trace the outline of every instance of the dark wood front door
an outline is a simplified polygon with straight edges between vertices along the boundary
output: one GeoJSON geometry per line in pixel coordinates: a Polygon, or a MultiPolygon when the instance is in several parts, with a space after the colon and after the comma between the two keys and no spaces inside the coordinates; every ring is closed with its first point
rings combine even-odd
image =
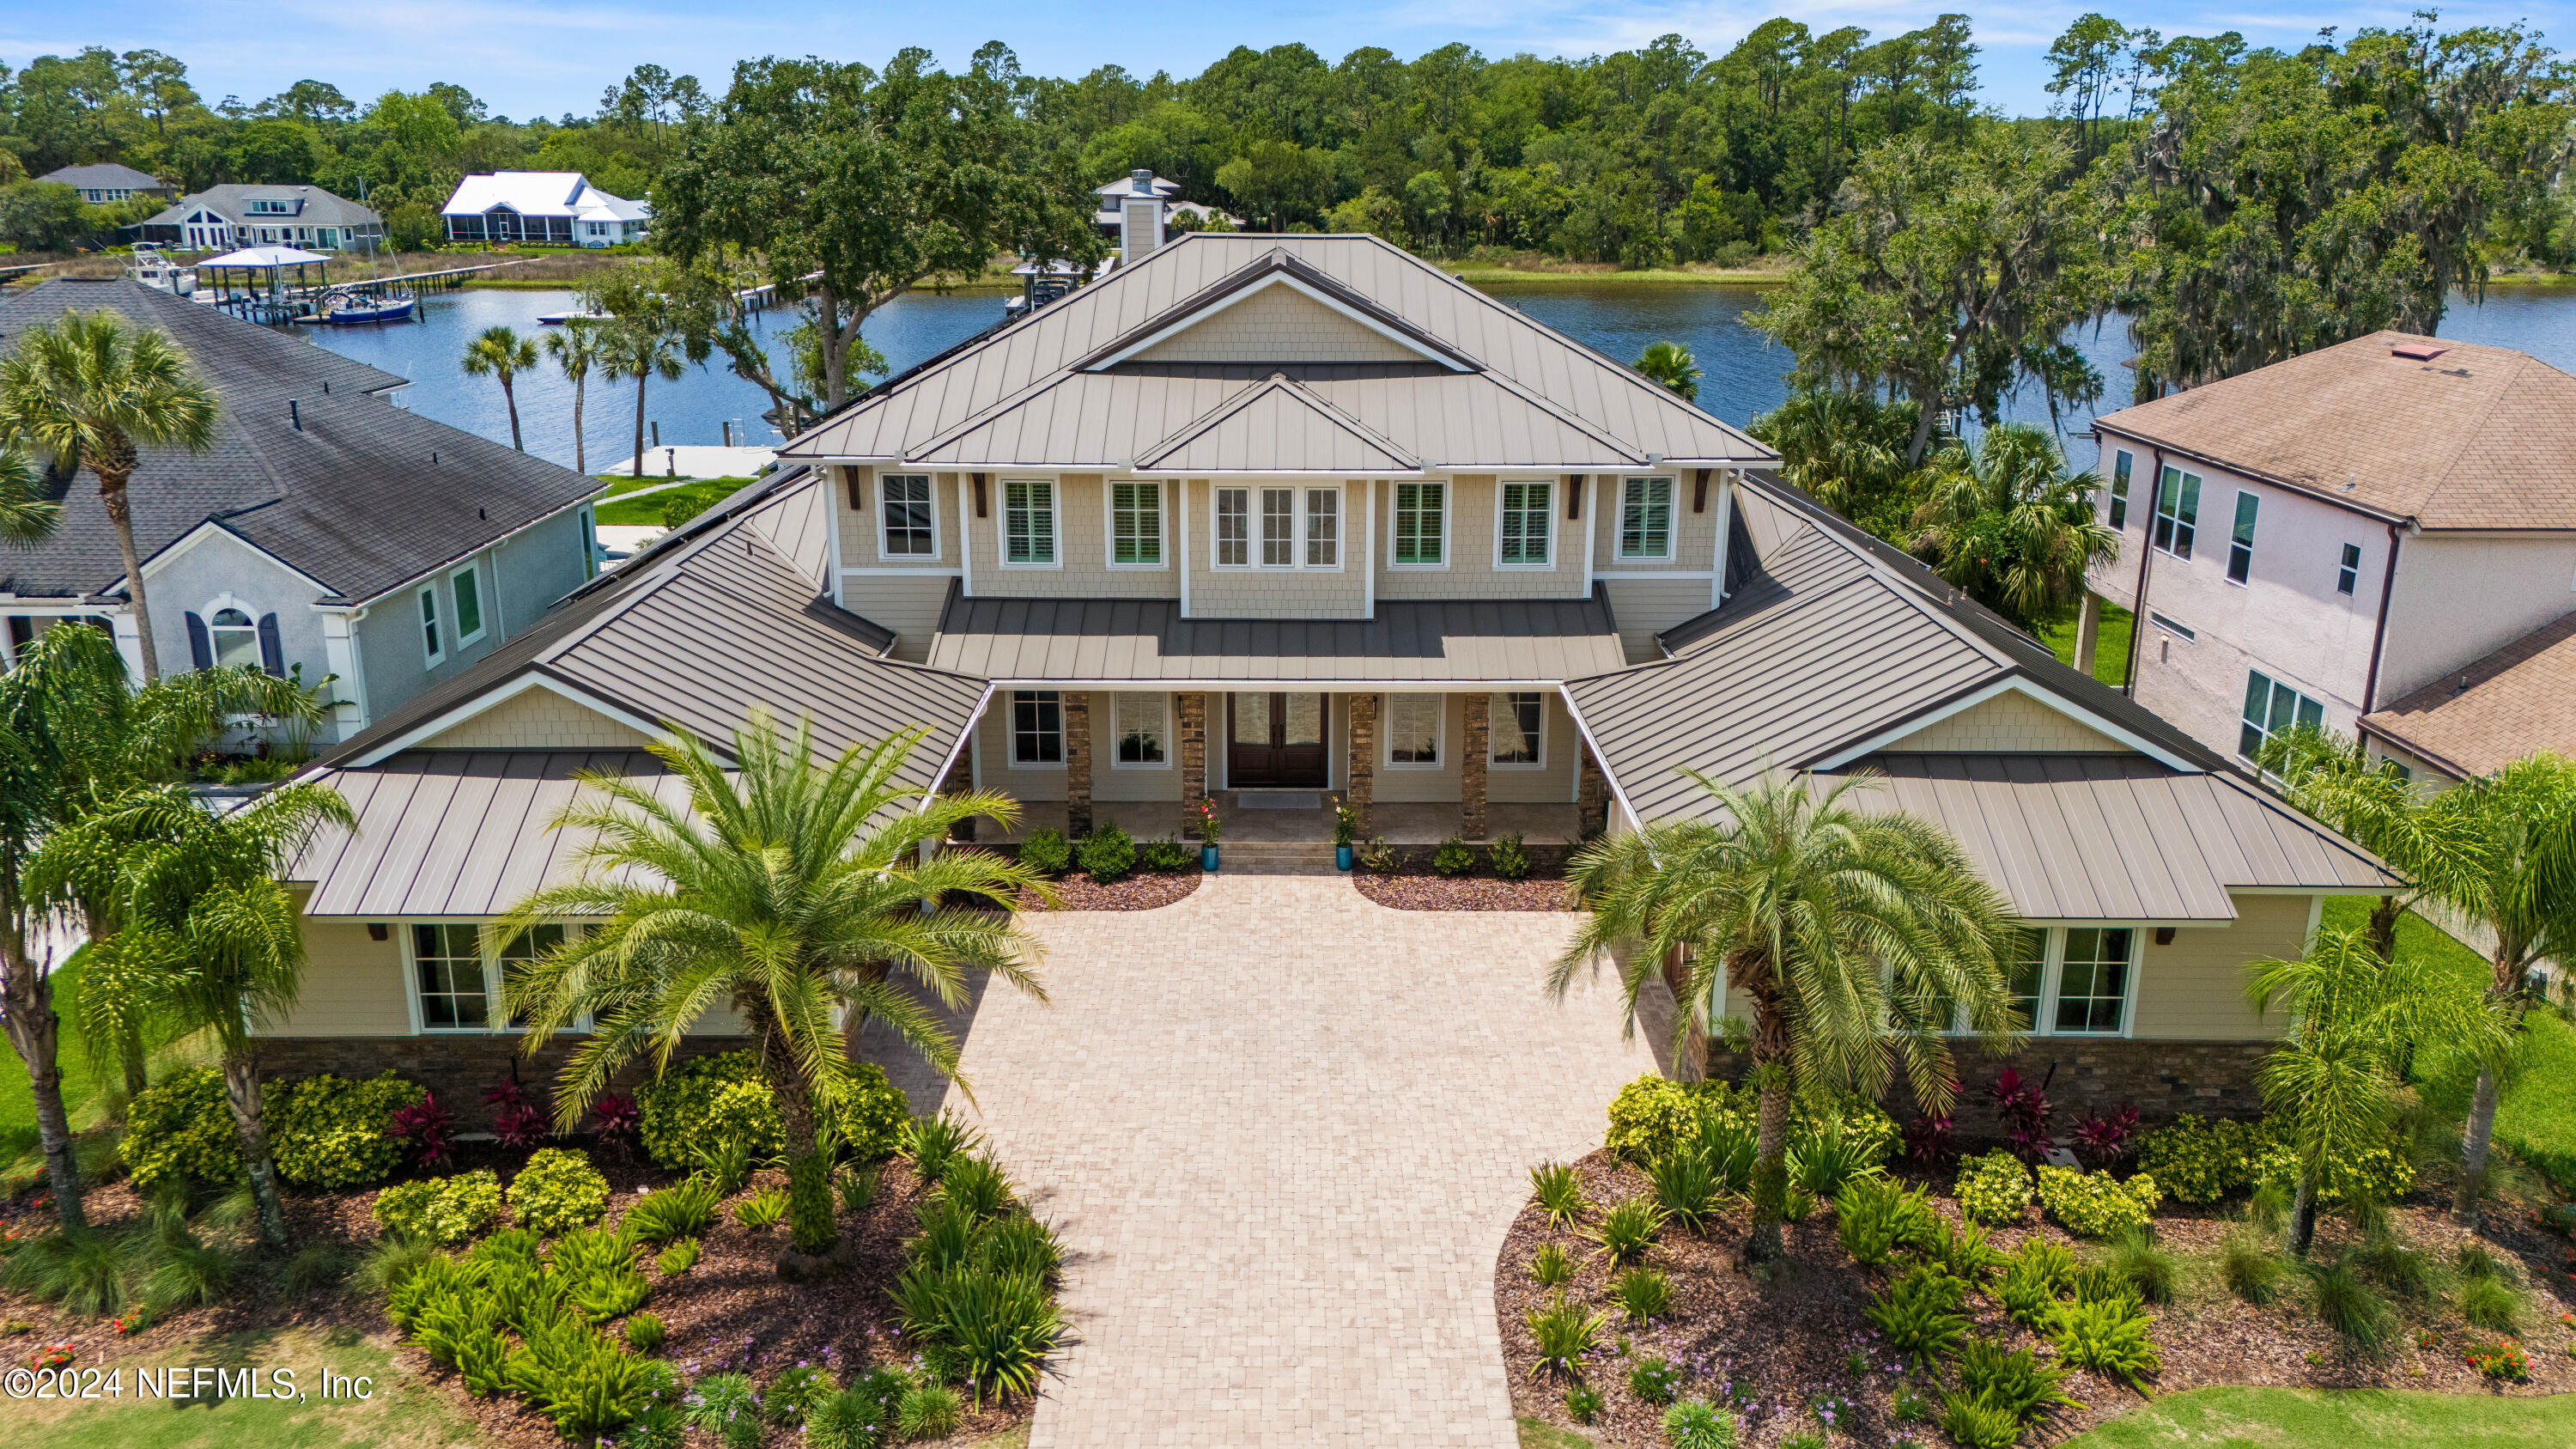
{"type": "Polygon", "coordinates": [[[1323,788],[1327,783],[1329,733],[1327,695],[1302,693],[1230,693],[1228,783],[1231,788],[1323,788]]]}

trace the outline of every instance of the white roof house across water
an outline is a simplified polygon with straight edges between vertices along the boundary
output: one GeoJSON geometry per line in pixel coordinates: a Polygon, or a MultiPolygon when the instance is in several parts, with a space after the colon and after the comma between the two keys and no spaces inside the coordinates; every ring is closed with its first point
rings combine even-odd
{"type": "Polygon", "coordinates": [[[595,186],[580,172],[507,171],[465,176],[442,211],[452,241],[528,241],[589,246],[607,246],[640,238],[652,216],[649,203],[618,197],[595,186]]]}

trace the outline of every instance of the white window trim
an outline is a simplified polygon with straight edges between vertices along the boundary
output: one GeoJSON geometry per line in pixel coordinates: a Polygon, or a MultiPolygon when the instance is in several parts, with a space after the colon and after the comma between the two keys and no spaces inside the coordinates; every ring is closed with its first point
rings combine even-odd
{"type": "Polygon", "coordinates": [[[1020,475],[1016,477],[997,477],[998,507],[996,548],[999,567],[1005,570],[1030,571],[1060,571],[1064,566],[1066,543],[1063,525],[1064,513],[1061,479],[1052,476],[1020,475]],[[1046,562],[1015,562],[1009,559],[1009,487],[1014,482],[1048,484],[1048,513],[1054,558],[1046,562]]]}
{"type": "Polygon", "coordinates": [[[1492,770],[1529,772],[1545,770],[1547,764],[1549,749],[1549,694],[1544,691],[1494,691],[1495,696],[1504,696],[1517,692],[1538,694],[1539,725],[1537,759],[1531,762],[1506,761],[1495,758],[1494,743],[1498,737],[1492,723],[1492,701],[1488,702],[1488,768],[1492,770]]]}
{"type": "Polygon", "coordinates": [[[1005,768],[1015,771],[1042,772],[1060,772],[1069,769],[1069,761],[1064,759],[1063,690],[1013,689],[1008,692],[1002,717],[1005,768]],[[1016,695],[1020,693],[1037,693],[1056,692],[1059,697],[1059,759],[1055,761],[1023,761],[1017,756],[1016,695]]]}
{"type": "Polygon", "coordinates": [[[425,667],[435,668],[443,663],[447,656],[448,621],[440,616],[435,584],[418,589],[417,600],[422,610],[419,638],[424,650],[425,667]],[[434,634],[438,642],[434,647],[431,641],[434,634]]]}
{"type": "MultiPolygon", "coordinates": [[[[2073,1040],[2094,1039],[2125,1039],[2134,1036],[2134,1020],[2146,944],[2152,939],[2153,923],[2132,920],[2088,920],[2050,925],[2026,921],[2026,928],[2042,933],[2043,953],[2038,998],[2027,1034],[2031,1036],[2073,1040]],[[2068,933],[2073,929],[2130,930],[2133,954],[2124,981],[2118,1028],[2113,1031],[2060,1031],[2055,1027],[2068,933]]],[[[1946,1035],[1972,1035],[1962,1006],[1946,1035]]]]}
{"type": "Polygon", "coordinates": [[[1212,573],[1337,573],[1344,572],[1350,547],[1347,535],[1351,504],[1349,484],[1290,479],[1268,482],[1248,478],[1211,480],[1207,524],[1207,567],[1212,573]],[[1336,563],[1327,566],[1305,563],[1309,532],[1306,494],[1317,489],[1337,493],[1337,521],[1341,526],[1341,536],[1336,541],[1336,563]],[[1262,561],[1260,494],[1266,490],[1286,489],[1292,496],[1291,515],[1290,563],[1270,564],[1262,561]],[[1245,549],[1246,563],[1238,564],[1222,563],[1220,495],[1229,488],[1239,489],[1247,495],[1245,549]]]}
{"type": "Polygon", "coordinates": [[[1176,715],[1176,700],[1170,693],[1146,691],[1106,691],[1110,709],[1108,757],[1112,770],[1152,772],[1172,770],[1177,749],[1173,736],[1173,725],[1176,715]],[[1118,758],[1120,733],[1118,718],[1118,701],[1123,695],[1157,700],[1160,711],[1158,729],[1161,736],[1163,759],[1156,762],[1126,762],[1118,758]]]}
{"type": "Polygon", "coordinates": [[[1630,567],[1673,562],[1677,557],[1681,527],[1679,499],[1680,490],[1677,475],[1648,473],[1633,475],[1614,475],[1612,506],[1615,511],[1611,519],[1610,562],[1613,567],[1630,567]],[[1663,552],[1653,554],[1625,555],[1622,551],[1621,538],[1625,531],[1626,491],[1630,481],[1652,481],[1660,478],[1667,486],[1667,520],[1663,552]]]}
{"type": "Polygon", "coordinates": [[[1382,696],[1379,760],[1380,768],[1401,771],[1439,772],[1450,768],[1450,758],[1445,735],[1448,712],[1446,694],[1389,693],[1382,696]],[[1434,701],[1435,726],[1433,734],[1437,759],[1430,763],[1394,761],[1392,750],[1393,731],[1391,718],[1395,699],[1427,698],[1434,701]]]}
{"type": "Polygon", "coordinates": [[[489,610],[477,564],[470,561],[463,566],[452,571],[448,577],[451,623],[461,621],[463,611],[456,605],[454,597],[455,581],[459,578],[469,578],[477,601],[476,628],[470,633],[457,632],[452,647],[462,647],[480,640],[486,632],[485,618],[489,610]]]}
{"type": "MultiPolygon", "coordinates": [[[[504,985],[499,948],[490,918],[441,916],[399,918],[390,924],[398,940],[402,965],[405,1002],[413,1036],[525,1035],[528,1028],[510,1025],[504,1005],[504,985]],[[417,925],[467,925],[476,928],[477,953],[482,964],[487,1023],[480,1027],[430,1026],[422,1013],[421,979],[412,928],[417,925]]],[[[593,1017],[584,1012],[557,1034],[586,1034],[593,1029],[593,1017]]],[[[588,929],[587,922],[541,922],[563,926],[568,940],[588,929]]]]}
{"type": "Polygon", "coordinates": [[[1453,556],[1452,538],[1456,498],[1455,480],[1448,478],[1396,479],[1386,490],[1387,527],[1386,534],[1386,567],[1391,571],[1448,571],[1453,556]],[[1442,488],[1439,516],[1440,561],[1436,563],[1402,562],[1397,561],[1399,500],[1401,488],[1408,484],[1431,484],[1442,488]]]}
{"type": "MultiPolygon", "coordinates": [[[[940,495],[935,474],[896,472],[875,475],[875,514],[874,543],[878,561],[891,565],[912,565],[935,564],[944,561],[945,540],[940,495]],[[929,504],[932,551],[927,554],[892,554],[886,548],[888,528],[885,513],[884,481],[888,476],[919,477],[929,481],[929,504]]],[[[1062,556],[1062,538],[1057,538],[1057,553],[1062,556]]]]}
{"type": "Polygon", "coordinates": [[[1349,533],[1352,508],[1349,484],[1302,482],[1295,486],[1295,519],[1296,537],[1293,557],[1299,570],[1321,574],[1344,572],[1350,548],[1349,533]],[[1335,494],[1335,517],[1336,529],[1334,562],[1330,564],[1314,564],[1309,561],[1310,525],[1309,494],[1320,491],[1335,494]]]}
{"type": "Polygon", "coordinates": [[[1492,567],[1497,571],[1522,572],[1552,572],[1557,568],[1559,556],[1556,517],[1562,480],[1554,477],[1498,477],[1494,483],[1493,512],[1492,567]],[[1546,557],[1544,562],[1505,562],[1502,555],[1505,489],[1510,485],[1536,485],[1546,490],[1548,503],[1540,512],[1545,531],[1544,538],[1546,557]]]}
{"type": "MultiPolygon", "coordinates": [[[[242,612],[250,621],[249,627],[254,635],[254,650],[258,649],[257,630],[262,611],[227,590],[201,606],[200,618],[205,622],[211,659],[219,665],[221,661],[221,648],[215,643],[216,619],[224,609],[233,609],[242,612]]],[[[264,653],[255,663],[261,668],[265,667],[264,653]]],[[[234,716],[238,720],[248,720],[250,716],[234,716]]]]}
{"type": "Polygon", "coordinates": [[[1170,495],[1174,486],[1167,480],[1113,477],[1104,479],[1101,491],[1104,567],[1114,571],[1163,572],[1172,569],[1173,539],[1170,495]],[[1159,560],[1151,563],[1119,562],[1116,557],[1116,488],[1123,485],[1154,487],[1159,560]]]}

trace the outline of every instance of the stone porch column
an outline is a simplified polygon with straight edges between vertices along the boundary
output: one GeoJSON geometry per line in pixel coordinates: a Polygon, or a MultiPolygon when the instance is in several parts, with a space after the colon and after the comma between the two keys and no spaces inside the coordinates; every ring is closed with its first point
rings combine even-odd
{"type": "Polygon", "coordinates": [[[1066,800],[1069,837],[1080,838],[1092,830],[1092,764],[1088,693],[1067,691],[1061,695],[1067,781],[1066,800]]]}
{"type": "Polygon", "coordinates": [[[1351,695],[1348,737],[1349,754],[1345,798],[1356,818],[1358,836],[1364,840],[1373,834],[1373,766],[1378,707],[1378,697],[1372,693],[1351,695]]]}
{"type": "MultiPolygon", "coordinates": [[[[1209,695],[1203,693],[1179,693],[1177,703],[1182,803],[1185,821],[1206,794],[1207,758],[1206,718],[1209,695]]],[[[1198,834],[1194,827],[1184,829],[1184,836],[1195,839],[1198,834]]]]}
{"type": "Polygon", "coordinates": [[[2072,665],[2078,673],[2091,676],[2096,658],[2101,611],[2100,599],[2087,588],[2082,593],[2072,665]]]}
{"type": "Polygon", "coordinates": [[[1479,692],[1464,696],[1464,739],[1460,773],[1462,793],[1462,837],[1468,840],[1483,840],[1487,834],[1487,791],[1489,718],[1490,694],[1479,692]]]}
{"type": "Polygon", "coordinates": [[[1599,764],[1587,742],[1578,742],[1579,760],[1578,829],[1587,837],[1603,833],[1606,828],[1606,781],[1599,764]]]}

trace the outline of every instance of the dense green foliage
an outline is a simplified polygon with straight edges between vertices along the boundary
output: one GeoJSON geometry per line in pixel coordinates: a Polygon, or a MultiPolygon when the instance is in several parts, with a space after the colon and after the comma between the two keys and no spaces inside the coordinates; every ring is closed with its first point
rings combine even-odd
{"type": "MultiPolygon", "coordinates": [[[[723,1139],[747,1142],[756,1161],[778,1156],[782,1143],[773,1091],[762,1079],[755,1054],[746,1050],[688,1059],[643,1085],[636,1094],[642,1118],[641,1137],[647,1152],[667,1167],[696,1167],[698,1145],[723,1139]]],[[[854,1063],[836,1122],[847,1150],[864,1161],[877,1161],[894,1153],[907,1116],[908,1101],[873,1063],[854,1063]]]]}
{"type": "Polygon", "coordinates": [[[279,1172],[288,1182],[307,1187],[342,1188],[382,1181],[399,1163],[402,1144],[385,1133],[394,1112],[421,1101],[427,1093],[418,1083],[402,1080],[389,1069],[373,1078],[353,1081],[326,1074],[290,1082],[272,1082],[263,1088],[263,1112],[279,1172]]]}
{"type": "Polygon", "coordinates": [[[385,1189],[374,1203],[373,1214],[390,1234],[441,1244],[460,1243],[489,1229],[501,1219],[504,1194],[496,1175],[487,1168],[447,1177],[406,1182],[385,1189]]]}
{"type": "Polygon", "coordinates": [[[542,1149],[534,1153],[510,1184],[506,1198],[515,1221],[522,1227],[548,1236],[597,1221],[606,1211],[610,1187],[584,1153],[561,1149],[542,1149]]]}
{"type": "Polygon", "coordinates": [[[2107,1172],[2091,1172],[2045,1165],[2037,1168],[2037,1194],[2047,1213],[2075,1236],[2103,1239],[2146,1226],[2162,1196],[2153,1177],[2142,1172],[2120,1181],[2107,1172]]]}
{"type": "Polygon", "coordinates": [[[2034,1193],[2029,1169],[2009,1152],[1997,1150],[1962,1163],[1954,1189],[1963,1211],[1975,1222],[1997,1225],[2018,1224],[2023,1218],[2034,1193]]]}

